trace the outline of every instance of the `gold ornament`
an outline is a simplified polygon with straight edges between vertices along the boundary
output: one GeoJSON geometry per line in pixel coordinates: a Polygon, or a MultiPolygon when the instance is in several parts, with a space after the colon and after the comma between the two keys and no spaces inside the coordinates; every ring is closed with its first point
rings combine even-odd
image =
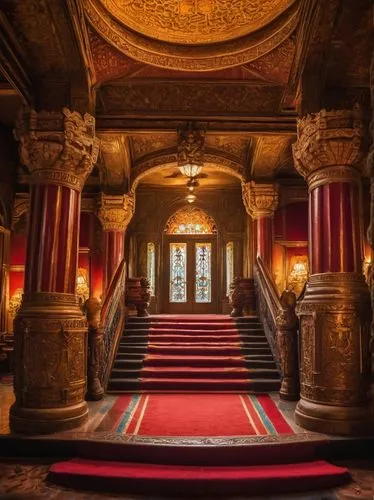
{"type": "Polygon", "coordinates": [[[99,204],[98,217],[100,220],[104,231],[125,231],[130,222],[135,210],[135,198],[133,194],[119,195],[108,195],[101,193],[99,204]]]}
{"type": "Polygon", "coordinates": [[[252,182],[242,183],[242,192],[243,202],[247,212],[254,220],[261,217],[271,217],[273,216],[278,204],[278,192],[276,184],[261,184],[251,181],[252,182]]]}
{"type": "Polygon", "coordinates": [[[334,110],[330,111],[322,110],[318,113],[299,119],[297,124],[298,140],[293,146],[293,152],[296,170],[306,179],[310,191],[320,185],[336,182],[359,182],[360,176],[359,162],[363,156],[362,145],[364,134],[362,122],[362,113],[357,106],[350,110],[334,110]]]}
{"type": "Polygon", "coordinates": [[[99,148],[99,142],[95,136],[95,119],[87,113],[82,116],[80,113],[63,108],[62,113],[28,110],[17,123],[16,136],[19,141],[20,156],[22,161],[28,168],[31,174],[31,183],[52,184],[63,185],[80,192],[97,159],[99,148]]]}

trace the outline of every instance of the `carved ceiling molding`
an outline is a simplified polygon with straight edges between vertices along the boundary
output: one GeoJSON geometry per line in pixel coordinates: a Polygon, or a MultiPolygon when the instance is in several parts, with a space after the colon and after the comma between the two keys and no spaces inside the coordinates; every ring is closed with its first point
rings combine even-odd
{"type": "Polygon", "coordinates": [[[270,179],[275,177],[277,168],[283,165],[288,153],[291,153],[291,144],[295,138],[283,135],[264,135],[262,136],[257,136],[253,156],[251,170],[251,178],[262,179],[270,179]]]}
{"type": "Polygon", "coordinates": [[[240,116],[257,115],[273,113],[278,114],[280,110],[284,90],[283,86],[261,82],[231,82],[229,86],[227,82],[187,81],[176,80],[160,81],[153,81],[148,79],[139,81],[111,82],[101,87],[98,93],[98,114],[109,114],[133,116],[143,116],[158,115],[170,117],[186,118],[206,116],[212,117],[226,115],[232,116],[236,114],[240,116]]]}
{"type": "MultiPolygon", "coordinates": [[[[174,167],[177,169],[178,165],[177,154],[176,148],[152,155],[148,156],[138,163],[132,171],[131,191],[134,192],[140,181],[149,174],[157,172],[167,168],[174,167]]],[[[222,152],[213,151],[209,149],[205,151],[204,160],[204,166],[210,167],[216,170],[233,176],[237,178],[242,182],[245,177],[245,171],[243,165],[239,162],[227,157],[222,152]]]]}
{"type": "Polygon", "coordinates": [[[130,175],[131,165],[131,158],[129,148],[128,139],[124,134],[118,133],[109,133],[105,134],[99,134],[100,142],[100,156],[98,164],[98,169],[100,177],[100,184],[105,192],[113,194],[122,194],[128,191],[128,179],[130,175]]]}
{"type": "MultiPolygon", "coordinates": [[[[173,44],[150,38],[134,31],[115,19],[102,4],[99,0],[84,0],[85,11],[89,21],[102,37],[122,52],[136,60],[156,66],[183,71],[208,71],[240,65],[255,60],[274,49],[290,36],[297,24],[298,16],[298,2],[294,2],[284,13],[267,25],[248,36],[242,36],[235,40],[227,40],[220,43],[200,45],[173,44]]],[[[148,20],[152,19],[152,15],[148,20]]]]}

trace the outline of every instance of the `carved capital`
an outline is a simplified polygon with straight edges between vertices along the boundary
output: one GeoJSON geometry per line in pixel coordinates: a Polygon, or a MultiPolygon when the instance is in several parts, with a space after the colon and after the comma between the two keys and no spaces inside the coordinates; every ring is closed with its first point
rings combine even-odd
{"type": "Polygon", "coordinates": [[[133,194],[119,195],[108,195],[101,193],[99,204],[98,217],[100,220],[104,231],[125,231],[130,222],[135,210],[135,198],[133,194]]]}
{"type": "Polygon", "coordinates": [[[20,118],[15,131],[19,146],[21,160],[31,173],[31,183],[63,185],[80,192],[97,159],[99,148],[99,142],[95,135],[95,119],[87,113],[83,115],[75,111],[71,111],[67,108],[63,108],[62,112],[50,112],[29,110],[20,118]]]}
{"type": "Polygon", "coordinates": [[[297,126],[298,140],[293,146],[293,152],[296,169],[306,180],[311,190],[321,185],[336,182],[349,182],[359,180],[361,174],[359,163],[363,154],[362,148],[363,134],[362,115],[359,107],[355,107],[351,110],[336,110],[328,111],[324,109],[318,113],[309,115],[298,120],[297,126]]]}
{"type": "Polygon", "coordinates": [[[242,196],[244,205],[248,214],[254,219],[265,217],[271,217],[273,216],[278,204],[278,192],[276,184],[261,184],[250,181],[252,182],[242,183],[242,196]]]}

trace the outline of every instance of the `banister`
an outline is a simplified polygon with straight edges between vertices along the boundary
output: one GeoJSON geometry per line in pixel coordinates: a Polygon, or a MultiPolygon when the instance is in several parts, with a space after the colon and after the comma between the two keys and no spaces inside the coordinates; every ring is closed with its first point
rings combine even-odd
{"type": "Polygon", "coordinates": [[[255,266],[255,282],[257,291],[258,313],[264,328],[265,333],[275,359],[282,376],[280,395],[281,399],[293,400],[298,399],[299,395],[298,348],[298,319],[295,312],[296,304],[296,295],[291,291],[284,291],[280,298],[275,284],[267,267],[260,257],[257,257],[257,262],[255,266]]]}

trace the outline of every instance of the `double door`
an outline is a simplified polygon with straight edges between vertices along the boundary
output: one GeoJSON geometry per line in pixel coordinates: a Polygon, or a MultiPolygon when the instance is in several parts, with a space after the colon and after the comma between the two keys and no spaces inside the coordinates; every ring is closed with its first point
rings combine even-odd
{"type": "Polygon", "coordinates": [[[215,236],[181,236],[174,235],[165,237],[164,244],[163,275],[164,279],[163,292],[163,312],[174,314],[200,314],[217,312],[217,241],[215,236]]]}

